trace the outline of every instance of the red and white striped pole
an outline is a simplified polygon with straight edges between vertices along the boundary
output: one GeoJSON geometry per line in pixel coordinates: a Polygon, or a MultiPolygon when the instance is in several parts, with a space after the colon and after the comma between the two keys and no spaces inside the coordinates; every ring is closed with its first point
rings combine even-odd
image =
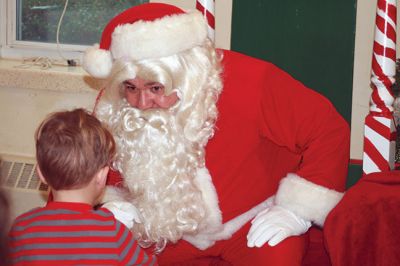
{"type": "Polygon", "coordinates": [[[196,0],[196,9],[203,13],[208,23],[208,36],[214,43],[215,37],[215,11],[214,13],[215,7],[215,1],[213,0],[196,0]]]}
{"type": "Polygon", "coordinates": [[[396,13],[397,9],[396,4],[396,0],[378,0],[377,6],[376,17],[375,38],[373,48],[371,84],[373,89],[370,102],[370,111],[365,120],[364,143],[363,166],[363,173],[365,174],[390,170],[394,169],[396,130],[393,117],[393,108],[392,106],[394,99],[391,88],[395,80],[396,64],[396,23],[397,17],[396,13]]]}

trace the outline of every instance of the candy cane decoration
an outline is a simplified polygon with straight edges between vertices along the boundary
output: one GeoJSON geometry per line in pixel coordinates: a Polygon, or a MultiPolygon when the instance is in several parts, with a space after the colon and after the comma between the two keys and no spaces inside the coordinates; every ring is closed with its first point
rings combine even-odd
{"type": "Polygon", "coordinates": [[[215,39],[215,16],[214,9],[215,5],[214,0],[196,0],[196,9],[203,13],[208,23],[208,36],[213,42],[215,39]]]}
{"type": "Polygon", "coordinates": [[[396,0],[378,0],[377,6],[376,17],[375,39],[373,47],[372,70],[371,82],[373,89],[370,102],[370,111],[365,120],[364,142],[363,169],[364,174],[394,169],[396,131],[393,119],[393,109],[392,105],[394,100],[391,88],[395,80],[396,63],[396,22],[397,18],[396,13],[397,9],[396,4],[396,0]]]}

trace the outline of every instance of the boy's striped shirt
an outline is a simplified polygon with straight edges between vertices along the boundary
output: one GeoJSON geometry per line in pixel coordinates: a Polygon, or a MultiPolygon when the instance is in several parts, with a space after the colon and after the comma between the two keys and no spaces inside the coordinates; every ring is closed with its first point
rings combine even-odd
{"type": "Polygon", "coordinates": [[[133,238],[132,233],[121,223],[114,218],[113,214],[106,209],[93,210],[91,205],[81,203],[49,202],[45,207],[32,210],[18,217],[11,228],[10,235],[11,256],[14,265],[130,265],[157,265],[155,256],[150,256],[142,249],[133,238]]]}

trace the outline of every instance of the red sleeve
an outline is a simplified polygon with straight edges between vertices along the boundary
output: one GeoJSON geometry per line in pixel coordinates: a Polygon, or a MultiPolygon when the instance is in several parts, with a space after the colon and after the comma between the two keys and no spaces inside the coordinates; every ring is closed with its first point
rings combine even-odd
{"type": "Polygon", "coordinates": [[[296,172],[289,173],[281,179],[275,198],[277,204],[293,212],[302,218],[323,227],[327,215],[342,198],[347,174],[350,146],[350,132],[348,124],[339,114],[331,103],[324,97],[313,90],[309,89],[286,73],[271,65],[266,74],[267,78],[261,95],[261,112],[262,134],[277,144],[284,147],[301,156],[301,162],[296,172]]]}
{"type": "Polygon", "coordinates": [[[348,124],[340,115],[328,99],[314,91],[309,89],[286,73],[271,64],[266,74],[267,78],[262,93],[261,102],[262,124],[262,133],[278,145],[287,147],[291,151],[302,155],[302,162],[298,170],[295,174],[315,184],[340,191],[344,191],[349,157],[350,137],[350,132],[348,124]]]}

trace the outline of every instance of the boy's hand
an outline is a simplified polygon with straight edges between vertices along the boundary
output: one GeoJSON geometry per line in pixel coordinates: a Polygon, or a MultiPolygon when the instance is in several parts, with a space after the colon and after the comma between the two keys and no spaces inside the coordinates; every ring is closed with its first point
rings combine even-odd
{"type": "Polygon", "coordinates": [[[134,222],[139,223],[141,223],[140,214],[140,213],[134,205],[128,202],[124,201],[111,201],[106,203],[101,206],[107,209],[113,213],[115,218],[122,223],[129,229],[133,228],[134,222]]]}

